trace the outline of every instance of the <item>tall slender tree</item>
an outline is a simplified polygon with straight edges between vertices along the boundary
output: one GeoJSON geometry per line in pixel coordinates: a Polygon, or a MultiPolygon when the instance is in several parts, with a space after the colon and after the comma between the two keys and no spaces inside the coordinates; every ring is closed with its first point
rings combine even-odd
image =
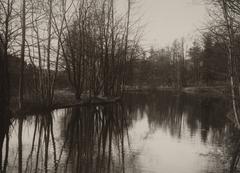
{"type": "Polygon", "coordinates": [[[24,67],[25,51],[25,47],[26,31],[26,0],[22,0],[22,13],[21,17],[22,29],[22,34],[21,51],[21,58],[20,56],[21,60],[20,71],[19,88],[19,108],[21,109],[23,105],[23,99],[24,83],[24,67]]]}

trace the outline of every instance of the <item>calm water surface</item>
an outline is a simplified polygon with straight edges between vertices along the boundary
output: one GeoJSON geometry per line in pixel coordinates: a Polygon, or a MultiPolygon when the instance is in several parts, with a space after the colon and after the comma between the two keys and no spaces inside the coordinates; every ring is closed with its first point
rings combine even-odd
{"type": "Polygon", "coordinates": [[[1,170],[8,172],[46,172],[101,173],[211,173],[230,172],[230,168],[237,167],[239,155],[239,147],[238,134],[226,117],[229,111],[227,104],[224,100],[216,98],[206,98],[194,96],[176,95],[169,93],[146,93],[144,94],[127,94],[122,104],[64,109],[28,117],[24,119],[18,119],[12,120],[11,125],[4,127],[3,121],[1,121],[1,143],[3,143],[1,157],[1,170]],[[4,128],[7,135],[3,136],[4,128]]]}

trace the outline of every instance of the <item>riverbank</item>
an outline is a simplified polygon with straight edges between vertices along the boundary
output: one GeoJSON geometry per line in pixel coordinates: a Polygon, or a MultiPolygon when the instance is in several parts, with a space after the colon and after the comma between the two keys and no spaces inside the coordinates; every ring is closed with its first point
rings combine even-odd
{"type": "Polygon", "coordinates": [[[12,97],[10,104],[10,111],[12,112],[12,116],[14,117],[24,115],[29,115],[36,114],[44,112],[48,112],[57,109],[61,109],[65,108],[81,106],[92,105],[102,105],[114,103],[119,101],[121,97],[100,97],[102,96],[94,97],[91,98],[87,95],[82,95],[80,100],[77,100],[74,95],[74,93],[67,89],[63,89],[65,90],[56,90],[55,92],[55,96],[52,104],[50,105],[46,105],[42,104],[38,101],[34,100],[31,98],[26,96],[25,100],[24,101],[23,108],[21,109],[18,108],[18,98],[16,97],[12,97]]]}
{"type": "Polygon", "coordinates": [[[186,87],[182,89],[182,92],[188,94],[197,95],[210,96],[221,97],[225,97],[229,95],[228,93],[229,93],[227,86],[202,86],[200,87],[186,87]]]}
{"type": "Polygon", "coordinates": [[[200,96],[217,97],[227,97],[229,92],[227,86],[195,86],[185,87],[179,90],[173,87],[155,87],[145,86],[139,87],[133,86],[129,86],[124,90],[127,92],[138,92],[157,91],[165,91],[182,93],[192,95],[200,96]]]}
{"type": "MultiPolygon", "coordinates": [[[[13,116],[33,114],[40,113],[46,111],[51,111],[55,109],[67,108],[71,107],[91,105],[98,105],[115,103],[121,99],[120,97],[112,97],[110,98],[98,96],[99,97],[89,98],[88,94],[82,95],[80,100],[76,100],[74,94],[71,90],[67,89],[60,89],[62,90],[57,90],[55,91],[55,95],[53,103],[51,106],[47,106],[42,104],[38,101],[34,100],[30,96],[26,96],[24,104],[22,109],[20,111],[18,108],[18,101],[17,97],[12,97],[10,105],[10,109],[13,115],[13,116]]],[[[143,93],[144,92],[160,92],[158,91],[167,92],[173,92],[180,93],[197,96],[216,97],[227,97],[227,87],[225,86],[220,86],[208,87],[204,86],[198,87],[186,87],[181,89],[180,91],[175,88],[171,87],[153,87],[143,86],[141,87],[126,87],[125,90],[126,93],[139,92],[143,93]]]]}

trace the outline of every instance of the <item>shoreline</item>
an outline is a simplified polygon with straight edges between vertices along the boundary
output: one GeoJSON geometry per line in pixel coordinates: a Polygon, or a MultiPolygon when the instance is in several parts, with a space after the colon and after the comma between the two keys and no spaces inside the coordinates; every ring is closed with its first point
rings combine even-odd
{"type": "Polygon", "coordinates": [[[227,86],[194,86],[184,87],[179,90],[179,89],[172,87],[150,87],[144,86],[146,87],[130,87],[126,88],[125,92],[128,93],[136,92],[140,92],[159,91],[173,92],[185,94],[200,96],[221,97],[228,97],[228,91],[227,86]]]}
{"type": "Polygon", "coordinates": [[[83,95],[81,99],[79,100],[75,99],[74,95],[72,92],[60,90],[56,93],[53,103],[50,105],[45,105],[37,101],[29,99],[30,98],[26,99],[22,109],[19,109],[18,106],[17,101],[17,97],[13,97],[9,106],[12,115],[11,117],[27,116],[28,115],[38,114],[51,111],[58,109],[62,109],[66,108],[82,106],[95,105],[103,105],[116,103],[120,101],[122,97],[99,97],[101,96],[91,98],[83,95]]]}
{"type": "MultiPolygon", "coordinates": [[[[56,90],[54,99],[53,103],[49,106],[44,105],[38,102],[31,99],[32,98],[27,98],[24,105],[22,110],[18,110],[17,97],[13,97],[9,107],[12,113],[12,117],[16,117],[24,115],[29,115],[36,114],[48,111],[52,111],[56,109],[60,109],[74,107],[92,105],[102,105],[115,103],[121,100],[121,97],[96,97],[90,98],[84,94],[80,100],[75,100],[74,93],[67,89],[63,89],[61,90],[56,90]]],[[[124,94],[133,93],[140,93],[156,91],[157,92],[172,92],[180,94],[186,94],[195,96],[210,97],[218,97],[227,98],[226,92],[227,88],[226,86],[197,87],[186,87],[179,90],[175,88],[171,87],[157,87],[153,88],[149,87],[127,87],[124,92],[124,94]]]]}

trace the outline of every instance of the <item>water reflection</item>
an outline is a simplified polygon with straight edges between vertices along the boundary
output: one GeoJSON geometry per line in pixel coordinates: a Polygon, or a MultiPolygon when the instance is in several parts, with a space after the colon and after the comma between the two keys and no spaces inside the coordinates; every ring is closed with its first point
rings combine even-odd
{"type": "Polygon", "coordinates": [[[9,134],[10,118],[10,113],[8,109],[8,106],[1,104],[0,105],[0,172],[1,172],[5,173],[7,168],[9,152],[9,134]]]}
{"type": "Polygon", "coordinates": [[[128,122],[124,108],[119,104],[111,106],[93,106],[60,110],[53,112],[49,112],[24,119],[16,119],[13,123],[13,127],[10,132],[11,139],[9,145],[12,155],[11,154],[7,170],[10,172],[63,172],[82,172],[86,173],[125,172],[125,158],[124,146],[127,134],[128,122]]]}
{"type": "Polygon", "coordinates": [[[228,127],[226,123],[227,119],[225,115],[228,113],[228,109],[227,102],[220,98],[214,98],[198,97],[183,95],[176,95],[169,93],[164,92],[164,93],[137,94],[133,94],[127,97],[127,100],[131,100],[129,105],[127,104],[129,110],[131,110],[131,114],[135,116],[135,120],[140,114],[142,118],[144,114],[147,114],[149,126],[153,129],[161,128],[168,131],[169,131],[172,137],[176,137],[181,138],[181,135],[183,135],[186,133],[181,131],[185,128],[190,132],[190,136],[194,136],[200,133],[202,142],[207,143],[207,138],[210,131],[213,135],[217,135],[218,133],[222,133],[227,129],[224,129],[228,127]]]}
{"type": "Polygon", "coordinates": [[[95,107],[73,108],[69,114],[70,116],[66,117],[63,123],[67,124],[66,129],[64,133],[66,139],[67,145],[67,156],[66,163],[64,172],[76,172],[91,173],[95,172],[99,173],[104,172],[124,172],[124,165],[125,167],[124,158],[124,137],[127,129],[128,123],[126,117],[124,114],[124,109],[119,105],[112,106],[100,107],[95,107]]]}
{"type": "Polygon", "coordinates": [[[225,116],[228,111],[228,107],[227,102],[219,98],[211,98],[171,94],[167,93],[150,93],[146,94],[132,94],[126,99],[135,104],[127,104],[127,106],[133,116],[139,127],[132,135],[137,135],[137,131],[143,131],[141,135],[137,138],[136,137],[131,141],[135,141],[135,146],[138,143],[143,143],[143,147],[134,147],[134,150],[141,150],[140,159],[139,158],[140,165],[144,165],[144,169],[149,170],[143,172],[158,172],[158,170],[162,170],[165,172],[190,172],[225,172],[229,167],[229,163],[223,163],[225,159],[225,155],[223,147],[232,129],[225,116]]]}
{"type": "Polygon", "coordinates": [[[122,104],[115,104],[111,105],[78,107],[50,112],[46,112],[39,115],[29,116],[23,119],[15,119],[9,129],[10,121],[1,119],[0,123],[1,131],[1,168],[2,172],[47,172],[106,173],[140,173],[151,172],[186,173],[223,172],[229,171],[234,172],[237,168],[239,159],[240,143],[234,129],[225,117],[229,110],[225,100],[217,98],[205,98],[171,94],[166,93],[130,94],[125,96],[122,104]]]}
{"type": "Polygon", "coordinates": [[[15,164],[14,158],[11,158],[11,164],[9,164],[9,171],[17,172],[16,166],[19,173],[26,172],[36,172],[41,171],[48,172],[49,168],[49,159],[50,161],[49,155],[54,155],[54,164],[56,161],[56,153],[55,140],[53,132],[53,117],[51,113],[43,113],[45,114],[38,115],[25,119],[19,118],[13,122],[15,129],[14,127],[11,132],[11,135],[13,135],[13,141],[10,141],[10,145],[13,145],[12,150],[13,153],[17,152],[18,165],[15,164]],[[19,127],[16,134],[15,127],[19,127]],[[16,152],[16,142],[18,150],[16,152]],[[15,140],[17,136],[18,140],[16,141],[15,140]]]}

